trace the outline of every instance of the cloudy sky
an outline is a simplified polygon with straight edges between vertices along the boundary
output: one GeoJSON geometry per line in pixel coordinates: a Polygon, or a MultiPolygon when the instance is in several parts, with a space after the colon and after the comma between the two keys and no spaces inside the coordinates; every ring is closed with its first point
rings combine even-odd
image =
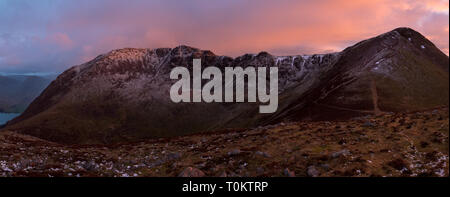
{"type": "Polygon", "coordinates": [[[391,30],[397,27],[410,27],[422,33],[448,55],[449,51],[449,0],[272,0],[120,0],[0,0],[0,73],[60,72],[71,66],[83,63],[102,53],[118,48],[130,47],[143,48],[174,47],[182,44],[204,49],[212,50],[216,54],[234,56],[262,51],[267,51],[276,55],[306,54],[339,51],[359,41],[391,30]]]}

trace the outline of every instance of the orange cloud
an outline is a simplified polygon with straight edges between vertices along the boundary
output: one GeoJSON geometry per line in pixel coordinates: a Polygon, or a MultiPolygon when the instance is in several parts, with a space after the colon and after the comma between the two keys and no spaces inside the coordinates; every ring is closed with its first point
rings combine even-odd
{"type": "Polygon", "coordinates": [[[243,1],[216,6],[208,4],[198,4],[202,1],[192,1],[190,6],[184,3],[176,4],[169,4],[153,8],[135,5],[130,7],[107,6],[108,10],[100,10],[97,17],[80,17],[78,12],[68,13],[69,17],[62,27],[79,29],[79,26],[111,30],[89,44],[100,50],[92,50],[92,52],[107,51],[115,48],[130,47],[143,47],[147,48],[168,47],[174,47],[182,44],[212,50],[218,54],[236,56],[245,53],[256,53],[263,50],[275,53],[289,53],[293,54],[338,51],[361,40],[377,35],[401,26],[407,26],[415,29],[429,37],[444,51],[448,46],[448,32],[435,30],[439,24],[441,30],[448,27],[448,19],[443,19],[442,16],[448,17],[448,1],[434,0],[415,1],[411,0],[308,0],[304,1],[282,0],[278,1],[262,0],[257,3],[250,1],[243,1]]]}
{"type": "Polygon", "coordinates": [[[15,20],[0,20],[0,25],[9,27],[0,29],[0,53],[2,62],[15,62],[12,58],[22,60],[24,69],[29,65],[50,65],[54,68],[60,68],[82,63],[100,54],[118,48],[130,47],[145,48],[173,47],[185,45],[211,50],[219,55],[237,56],[246,53],[257,53],[264,50],[276,55],[284,55],[322,53],[341,50],[360,41],[391,30],[398,27],[410,27],[422,33],[448,55],[449,51],[449,0],[443,0],[282,0],[260,0],[256,1],[244,0],[210,1],[199,0],[181,1],[166,0],[162,1],[80,0],[76,1],[67,1],[53,6],[54,10],[37,10],[41,4],[20,7],[21,1],[14,1],[16,8],[23,12],[0,12],[0,17],[5,13],[15,14],[3,18],[15,20]],[[49,17],[36,17],[51,13],[49,17]]]}

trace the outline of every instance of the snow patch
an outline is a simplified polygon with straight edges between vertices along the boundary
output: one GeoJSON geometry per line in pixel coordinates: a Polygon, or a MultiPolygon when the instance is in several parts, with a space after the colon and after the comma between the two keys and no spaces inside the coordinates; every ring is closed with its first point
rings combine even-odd
{"type": "Polygon", "coordinates": [[[292,69],[294,66],[295,59],[298,58],[294,56],[292,60],[291,67],[292,69]]]}
{"type": "Polygon", "coordinates": [[[277,65],[282,61],[286,59],[288,57],[282,56],[280,56],[276,58],[276,64],[274,65],[277,65]]]}

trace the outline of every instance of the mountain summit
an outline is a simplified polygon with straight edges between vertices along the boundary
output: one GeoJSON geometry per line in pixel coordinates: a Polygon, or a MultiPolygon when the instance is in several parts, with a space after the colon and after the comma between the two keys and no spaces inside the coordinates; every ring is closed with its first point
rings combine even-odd
{"type": "Polygon", "coordinates": [[[419,33],[409,28],[399,28],[373,38],[362,41],[338,53],[310,55],[286,56],[274,56],[266,52],[255,54],[248,54],[235,58],[216,55],[210,51],[184,46],[174,48],[144,49],[118,49],[99,56],[84,64],[75,66],[65,71],[45,89],[39,97],[34,100],[22,115],[9,122],[6,128],[52,141],[73,144],[84,144],[107,143],[138,140],[143,138],[175,136],[220,129],[253,127],[291,120],[336,120],[371,114],[420,110],[438,106],[448,106],[449,98],[449,58],[432,43],[419,33]],[[182,66],[192,69],[193,58],[201,58],[203,68],[214,65],[219,68],[241,66],[241,67],[254,66],[262,67],[275,66],[279,67],[279,103],[278,112],[271,114],[258,114],[258,104],[246,103],[174,103],[170,101],[169,90],[174,81],[168,77],[172,68],[182,66]]]}

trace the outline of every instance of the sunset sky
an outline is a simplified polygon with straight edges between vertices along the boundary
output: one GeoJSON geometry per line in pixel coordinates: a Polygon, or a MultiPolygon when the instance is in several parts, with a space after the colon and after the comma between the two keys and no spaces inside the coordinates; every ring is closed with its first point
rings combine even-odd
{"type": "Polygon", "coordinates": [[[262,51],[267,51],[276,55],[286,55],[320,53],[339,51],[359,41],[391,30],[397,27],[410,27],[422,33],[448,55],[449,51],[449,0],[259,0],[150,0],[146,1],[114,0],[0,0],[0,73],[35,73],[60,72],[71,66],[83,63],[102,53],[115,49],[127,47],[144,48],[175,47],[182,44],[210,50],[219,55],[235,56],[262,51]]]}

